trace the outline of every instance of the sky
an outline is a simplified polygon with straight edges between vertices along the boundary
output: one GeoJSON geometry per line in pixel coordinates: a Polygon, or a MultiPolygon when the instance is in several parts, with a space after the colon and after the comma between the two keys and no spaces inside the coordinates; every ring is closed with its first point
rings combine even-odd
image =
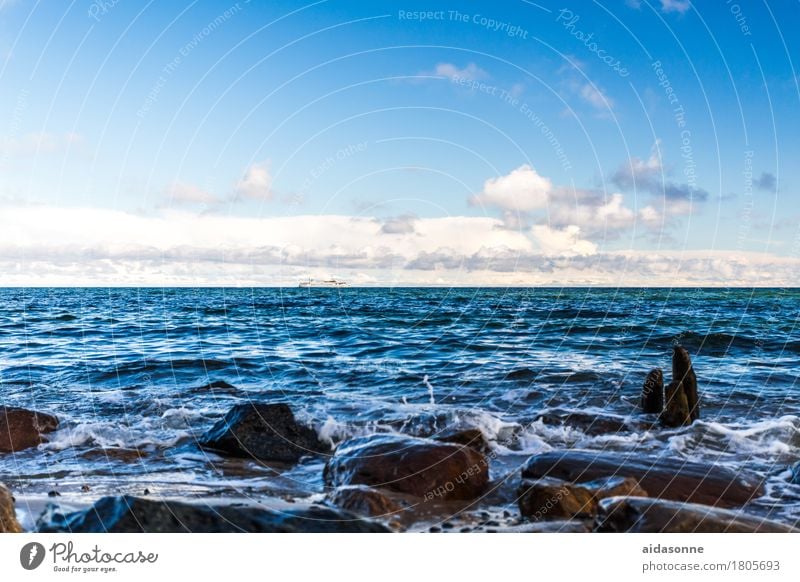
{"type": "Polygon", "coordinates": [[[281,1],[178,2],[0,0],[0,286],[185,285],[260,286],[295,285],[303,279],[336,277],[353,285],[530,286],[795,286],[800,284],[800,76],[799,3],[792,1],[677,0],[445,2],[322,0],[310,3],[281,1]]]}

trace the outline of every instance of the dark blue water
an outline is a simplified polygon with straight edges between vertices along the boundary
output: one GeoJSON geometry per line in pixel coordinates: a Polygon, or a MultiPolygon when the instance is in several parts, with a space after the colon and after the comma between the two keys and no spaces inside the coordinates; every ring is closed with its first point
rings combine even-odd
{"type": "Polygon", "coordinates": [[[479,427],[490,440],[498,455],[492,469],[496,477],[516,469],[532,452],[575,447],[667,452],[678,457],[705,459],[769,476],[771,493],[760,504],[800,517],[800,488],[788,484],[786,467],[800,458],[800,329],[799,290],[533,289],[0,289],[0,403],[55,413],[63,427],[38,449],[0,457],[0,479],[33,496],[56,488],[67,498],[87,484],[93,493],[155,491],[192,495],[265,492],[304,495],[321,491],[319,460],[280,472],[222,459],[198,450],[193,441],[235,403],[245,401],[287,401],[326,438],[336,442],[353,435],[379,431],[429,435],[450,427],[479,427]],[[702,421],[688,428],[669,430],[634,429],[628,433],[606,435],[537,420],[543,412],[581,411],[636,419],[639,393],[646,372],[657,365],[667,370],[674,344],[684,345],[693,356],[702,394],[702,421]],[[105,456],[106,448],[138,449],[143,460],[105,456]],[[220,390],[202,386],[223,381],[220,390]]]}

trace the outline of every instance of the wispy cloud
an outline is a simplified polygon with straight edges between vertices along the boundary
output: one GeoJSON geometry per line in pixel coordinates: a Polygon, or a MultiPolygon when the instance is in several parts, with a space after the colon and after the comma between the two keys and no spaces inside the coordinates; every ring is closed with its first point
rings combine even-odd
{"type": "Polygon", "coordinates": [[[166,205],[204,205],[215,204],[220,201],[216,196],[197,186],[181,182],[175,182],[166,188],[164,194],[166,205]]]}
{"type": "Polygon", "coordinates": [[[662,11],[666,13],[675,12],[682,14],[689,10],[691,6],[691,2],[688,0],[660,0],[661,6],[662,11]]]}
{"type": "Polygon", "coordinates": [[[236,185],[234,192],[234,200],[269,200],[273,197],[272,186],[272,178],[269,168],[269,160],[251,165],[246,171],[243,177],[236,185]]]}
{"type": "Polygon", "coordinates": [[[760,190],[774,193],[777,189],[777,180],[775,175],[771,173],[766,172],[762,172],[760,176],[754,180],[754,185],[760,190]]]}

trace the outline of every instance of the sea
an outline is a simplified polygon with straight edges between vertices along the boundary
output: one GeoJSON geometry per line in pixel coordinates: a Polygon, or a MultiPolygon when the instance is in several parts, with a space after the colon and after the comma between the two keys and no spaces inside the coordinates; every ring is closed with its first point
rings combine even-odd
{"type": "Polygon", "coordinates": [[[20,498],[51,499],[81,507],[104,495],[145,494],[184,498],[319,499],[324,493],[321,458],[309,458],[294,466],[276,469],[245,460],[226,459],[197,447],[197,439],[235,404],[246,402],[285,402],[333,446],[349,438],[374,433],[398,433],[427,437],[453,429],[478,428],[492,447],[492,478],[512,477],[530,456],[541,452],[574,449],[632,452],[707,462],[762,476],[767,481],[767,495],[752,502],[746,510],[793,523],[800,519],[800,485],[791,484],[790,467],[800,459],[800,289],[542,288],[36,288],[0,289],[0,404],[49,412],[61,419],[60,428],[40,447],[0,456],[0,477],[20,498]],[[640,394],[647,371],[660,366],[669,381],[672,347],[683,345],[692,355],[701,397],[701,419],[688,427],[665,430],[639,411],[640,394]],[[604,431],[601,424],[558,421],[576,413],[623,422],[626,430],[604,431]]]}

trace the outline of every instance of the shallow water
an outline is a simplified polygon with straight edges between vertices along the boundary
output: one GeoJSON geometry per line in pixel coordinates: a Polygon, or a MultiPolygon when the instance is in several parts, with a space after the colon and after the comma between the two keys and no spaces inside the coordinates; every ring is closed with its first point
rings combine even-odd
{"type": "Polygon", "coordinates": [[[235,403],[286,401],[331,442],[370,432],[398,432],[426,436],[450,427],[479,427],[491,441],[497,455],[492,467],[495,478],[514,471],[534,452],[565,448],[635,450],[710,461],[767,476],[770,492],[752,508],[791,521],[800,518],[800,486],[789,485],[787,467],[800,458],[800,343],[798,290],[547,289],[0,289],[0,403],[54,413],[63,421],[60,429],[40,448],[0,457],[0,478],[20,494],[37,495],[56,489],[65,497],[148,490],[168,495],[303,496],[321,492],[321,460],[308,460],[295,467],[261,467],[242,461],[227,461],[198,449],[194,441],[235,403]],[[687,429],[661,430],[635,429],[627,433],[606,435],[536,420],[550,409],[614,414],[635,419],[640,390],[647,371],[658,365],[668,373],[672,345],[681,344],[692,354],[701,389],[702,420],[687,429]],[[140,450],[141,458],[85,457],[102,446],[140,450]],[[211,390],[202,386],[220,380],[231,385],[211,390]]]}

